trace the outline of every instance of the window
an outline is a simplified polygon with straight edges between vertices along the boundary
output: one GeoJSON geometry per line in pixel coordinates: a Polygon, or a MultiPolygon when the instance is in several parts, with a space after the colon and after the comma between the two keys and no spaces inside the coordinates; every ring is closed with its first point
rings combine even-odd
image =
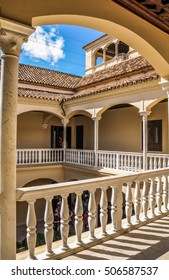
{"type": "Polygon", "coordinates": [[[152,121],[148,121],[148,151],[162,151],[162,120],[150,120],[152,121]]]}

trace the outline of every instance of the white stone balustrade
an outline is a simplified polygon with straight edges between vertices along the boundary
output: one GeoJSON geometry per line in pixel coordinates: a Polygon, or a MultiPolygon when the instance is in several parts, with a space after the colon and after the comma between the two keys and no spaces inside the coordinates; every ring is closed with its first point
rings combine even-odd
{"type": "Polygon", "coordinates": [[[83,222],[83,212],[82,195],[82,190],[81,192],[77,192],[76,195],[75,212],[75,224],[76,240],[77,238],[76,243],[77,245],[81,245],[83,243],[81,238],[82,238],[83,222]]]}
{"type": "MultiPolygon", "coordinates": [[[[101,150],[97,151],[97,165],[96,167],[95,153],[93,150],[67,149],[53,149],[17,149],[17,165],[25,165],[59,163],[65,162],[67,163],[86,166],[102,168],[109,168],[126,171],[133,172],[140,172],[143,168],[143,157],[142,153],[127,152],[117,151],[107,151],[101,150]]],[[[169,155],[159,154],[147,154],[147,166],[148,170],[159,169],[169,167],[169,155]]]]}
{"type": "Polygon", "coordinates": [[[94,151],[90,150],[83,150],[77,149],[79,150],[73,149],[66,149],[66,158],[65,156],[66,163],[76,164],[79,165],[90,166],[94,166],[94,151]]]}
{"type": "Polygon", "coordinates": [[[63,194],[65,195],[62,195],[61,213],[61,226],[60,228],[62,240],[62,250],[65,251],[69,250],[69,246],[67,244],[68,237],[69,231],[69,213],[68,202],[67,200],[68,194],[63,194]]]}
{"type": "Polygon", "coordinates": [[[126,227],[132,229],[133,226],[144,224],[152,221],[152,218],[156,219],[169,212],[168,205],[168,183],[169,169],[162,169],[164,170],[147,171],[140,173],[128,175],[109,176],[65,183],[61,183],[35,187],[16,189],[17,201],[27,201],[28,205],[27,226],[27,238],[29,254],[29,258],[34,259],[39,256],[35,256],[36,232],[36,216],[34,206],[34,201],[42,198],[46,198],[46,205],[44,218],[45,226],[46,253],[48,258],[58,258],[58,249],[52,249],[52,239],[53,235],[52,220],[53,222],[51,200],[53,196],[62,196],[61,211],[61,224],[60,229],[62,242],[62,246],[60,250],[64,251],[68,254],[72,254],[71,243],[68,247],[69,224],[68,226],[69,215],[68,194],[72,193],[76,194],[76,199],[74,212],[75,216],[75,222],[76,246],[81,248],[86,242],[91,246],[96,242],[100,242],[105,238],[112,238],[113,231],[122,235],[126,227]],[[85,233],[85,240],[82,232],[83,224],[83,207],[82,194],[87,191],[89,192],[88,213],[88,219],[89,231],[85,233]],[[109,193],[109,201],[111,201],[111,224],[107,226],[108,190],[112,190],[109,193]],[[100,216],[101,228],[96,230],[96,216],[98,212],[98,203],[100,204],[100,212],[98,220],[100,216]],[[101,195],[100,202],[96,203],[96,197],[98,189],[100,189],[101,195]],[[126,206],[126,218],[122,220],[122,208],[126,206]],[[122,196],[125,192],[125,205],[123,205],[122,196]],[[86,240],[86,234],[88,237],[86,240]]]}
{"type": "Polygon", "coordinates": [[[26,165],[41,164],[54,163],[63,162],[63,149],[17,149],[17,165],[26,165]]]}
{"type": "Polygon", "coordinates": [[[163,176],[163,196],[162,194],[163,198],[164,211],[167,212],[168,210],[167,208],[168,204],[168,182],[169,184],[168,180],[168,176],[163,176]]]}
{"type": "Polygon", "coordinates": [[[122,186],[115,185],[117,186],[115,187],[110,187],[112,188],[111,205],[111,209],[112,227],[112,231],[115,232],[121,229],[122,213],[122,186]]]}
{"type": "Polygon", "coordinates": [[[106,189],[102,189],[101,192],[100,208],[100,219],[102,232],[102,236],[106,236],[107,234],[106,230],[107,220],[108,215],[107,212],[107,204],[108,206],[107,197],[107,193],[106,189]]]}
{"type": "Polygon", "coordinates": [[[52,197],[47,197],[46,200],[46,205],[44,219],[45,224],[44,226],[45,228],[44,233],[46,245],[46,254],[47,256],[51,256],[55,253],[52,250],[52,245],[54,233],[53,226],[53,216],[52,201],[52,197]]]}
{"type": "Polygon", "coordinates": [[[28,208],[26,224],[27,226],[27,242],[29,254],[28,258],[33,260],[36,259],[35,253],[36,241],[36,220],[35,205],[34,207],[35,200],[28,200],[28,208]]]}
{"type": "Polygon", "coordinates": [[[96,208],[95,195],[95,191],[96,190],[92,189],[91,188],[90,193],[88,208],[88,221],[90,236],[90,240],[91,240],[95,239],[95,235],[94,231],[95,233],[96,221],[96,208]]]}
{"type": "Polygon", "coordinates": [[[125,203],[126,219],[127,223],[126,224],[129,228],[131,224],[132,207],[132,197],[131,186],[131,182],[129,182],[128,184],[127,182],[126,193],[126,199],[125,203]]]}
{"type": "Polygon", "coordinates": [[[135,184],[134,199],[134,206],[135,218],[135,222],[137,225],[140,221],[140,217],[141,203],[141,199],[140,201],[141,197],[140,186],[140,182],[136,181],[135,184]]]}
{"type": "Polygon", "coordinates": [[[157,188],[156,199],[158,214],[161,214],[162,198],[162,191],[163,193],[162,187],[161,176],[158,176],[157,179],[157,188]]]}
{"type": "Polygon", "coordinates": [[[154,218],[155,214],[156,197],[156,190],[155,179],[153,178],[151,178],[150,187],[150,205],[151,217],[154,218]]]}

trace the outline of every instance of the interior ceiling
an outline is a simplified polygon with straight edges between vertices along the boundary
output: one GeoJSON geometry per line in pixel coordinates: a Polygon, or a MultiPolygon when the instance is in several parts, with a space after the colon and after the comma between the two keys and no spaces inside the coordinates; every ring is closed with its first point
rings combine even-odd
{"type": "Polygon", "coordinates": [[[169,33],[169,0],[110,0],[114,2],[115,2],[124,7],[135,14],[141,17],[155,26],[168,33],[169,33]]]}

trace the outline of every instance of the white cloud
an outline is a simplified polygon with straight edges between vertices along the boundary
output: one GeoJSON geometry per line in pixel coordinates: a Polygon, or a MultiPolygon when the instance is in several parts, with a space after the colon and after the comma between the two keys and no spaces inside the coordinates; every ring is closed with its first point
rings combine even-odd
{"type": "Polygon", "coordinates": [[[62,36],[58,36],[56,28],[52,27],[47,29],[49,30],[48,33],[44,27],[37,27],[35,32],[29,37],[28,43],[23,44],[23,52],[24,50],[25,54],[31,58],[45,61],[50,63],[54,66],[56,64],[58,60],[64,58],[65,56],[63,49],[64,45],[64,40],[62,36]]]}

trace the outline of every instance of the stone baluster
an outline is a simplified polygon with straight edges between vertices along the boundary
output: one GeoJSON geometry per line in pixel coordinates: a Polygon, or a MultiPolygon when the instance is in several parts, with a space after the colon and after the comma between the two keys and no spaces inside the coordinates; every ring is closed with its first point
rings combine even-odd
{"type": "Polygon", "coordinates": [[[143,183],[142,199],[143,216],[143,220],[146,221],[148,220],[147,212],[148,210],[148,187],[146,179],[143,183]]]}
{"type": "Polygon", "coordinates": [[[49,256],[53,255],[55,253],[52,250],[52,245],[54,233],[53,226],[53,215],[52,202],[52,198],[50,197],[46,197],[46,204],[44,218],[45,225],[43,226],[45,227],[44,232],[45,239],[46,245],[46,255],[49,256]]]}
{"type": "Polygon", "coordinates": [[[157,157],[154,157],[154,169],[157,169],[157,157]]]}
{"type": "Polygon", "coordinates": [[[91,240],[95,239],[94,230],[95,232],[96,220],[96,207],[95,194],[95,190],[90,190],[90,194],[88,208],[88,222],[90,234],[90,238],[91,240]]]}
{"type": "Polygon", "coordinates": [[[102,232],[102,236],[106,236],[107,234],[106,230],[107,220],[108,215],[107,212],[108,204],[107,197],[107,193],[106,189],[102,189],[101,192],[100,207],[100,219],[102,232]]]}
{"type": "Polygon", "coordinates": [[[142,168],[142,156],[139,156],[139,172],[142,168]]]}
{"type": "Polygon", "coordinates": [[[122,187],[120,186],[116,186],[118,187],[112,187],[111,205],[111,212],[112,224],[112,228],[113,232],[115,232],[121,229],[122,217],[122,187]]]}
{"type": "Polygon", "coordinates": [[[167,212],[168,210],[167,205],[168,207],[168,176],[163,176],[163,196],[162,194],[163,198],[164,212],[167,212]]]}
{"type": "Polygon", "coordinates": [[[115,231],[117,230],[117,225],[116,227],[117,221],[117,198],[116,200],[117,196],[117,188],[112,187],[112,191],[111,202],[111,210],[112,226],[112,230],[115,231]]]}
{"type": "Polygon", "coordinates": [[[161,177],[157,177],[157,191],[156,196],[157,210],[157,214],[161,214],[162,213],[161,209],[162,203],[162,190],[161,177]]]}
{"type": "Polygon", "coordinates": [[[133,171],[134,165],[134,158],[132,154],[131,159],[131,171],[133,171]]]}
{"type": "Polygon", "coordinates": [[[77,245],[81,245],[83,243],[81,239],[82,232],[83,228],[83,211],[82,196],[82,192],[79,192],[77,193],[76,194],[75,212],[75,225],[76,239],[76,243],[77,245]]]}
{"type": "Polygon", "coordinates": [[[149,162],[149,168],[150,170],[153,169],[152,157],[150,157],[149,162]]]}
{"type": "Polygon", "coordinates": [[[27,228],[27,242],[29,254],[28,259],[30,259],[35,260],[36,258],[35,254],[36,240],[36,222],[35,205],[34,207],[35,201],[28,201],[28,209],[26,222],[27,228]]]}
{"type": "Polygon", "coordinates": [[[116,167],[114,163],[114,168],[117,169],[121,169],[119,168],[120,166],[120,155],[118,153],[116,156],[116,167]]]}
{"type": "Polygon", "coordinates": [[[156,192],[156,188],[154,178],[149,179],[151,180],[150,187],[150,213],[151,211],[150,216],[151,218],[155,217],[155,211],[154,213],[155,209],[156,199],[155,200],[156,192]]]}
{"type": "Polygon", "coordinates": [[[131,222],[132,208],[132,196],[131,187],[131,183],[127,183],[126,192],[126,200],[125,204],[126,216],[126,223],[127,227],[131,226],[131,222]]]}
{"type": "Polygon", "coordinates": [[[140,186],[140,182],[136,181],[135,184],[134,200],[134,204],[135,218],[135,222],[137,225],[140,221],[140,217],[141,203],[141,197],[140,186]]]}
{"type": "Polygon", "coordinates": [[[66,194],[64,195],[62,195],[61,212],[60,211],[61,217],[61,224],[60,231],[61,229],[62,246],[62,250],[65,251],[69,250],[69,245],[68,247],[67,242],[69,231],[69,227],[68,223],[69,217],[69,211],[67,199],[68,195],[66,194]]]}
{"type": "Polygon", "coordinates": [[[123,167],[124,165],[124,170],[127,171],[127,157],[128,156],[124,155],[124,163],[123,167]]]}

